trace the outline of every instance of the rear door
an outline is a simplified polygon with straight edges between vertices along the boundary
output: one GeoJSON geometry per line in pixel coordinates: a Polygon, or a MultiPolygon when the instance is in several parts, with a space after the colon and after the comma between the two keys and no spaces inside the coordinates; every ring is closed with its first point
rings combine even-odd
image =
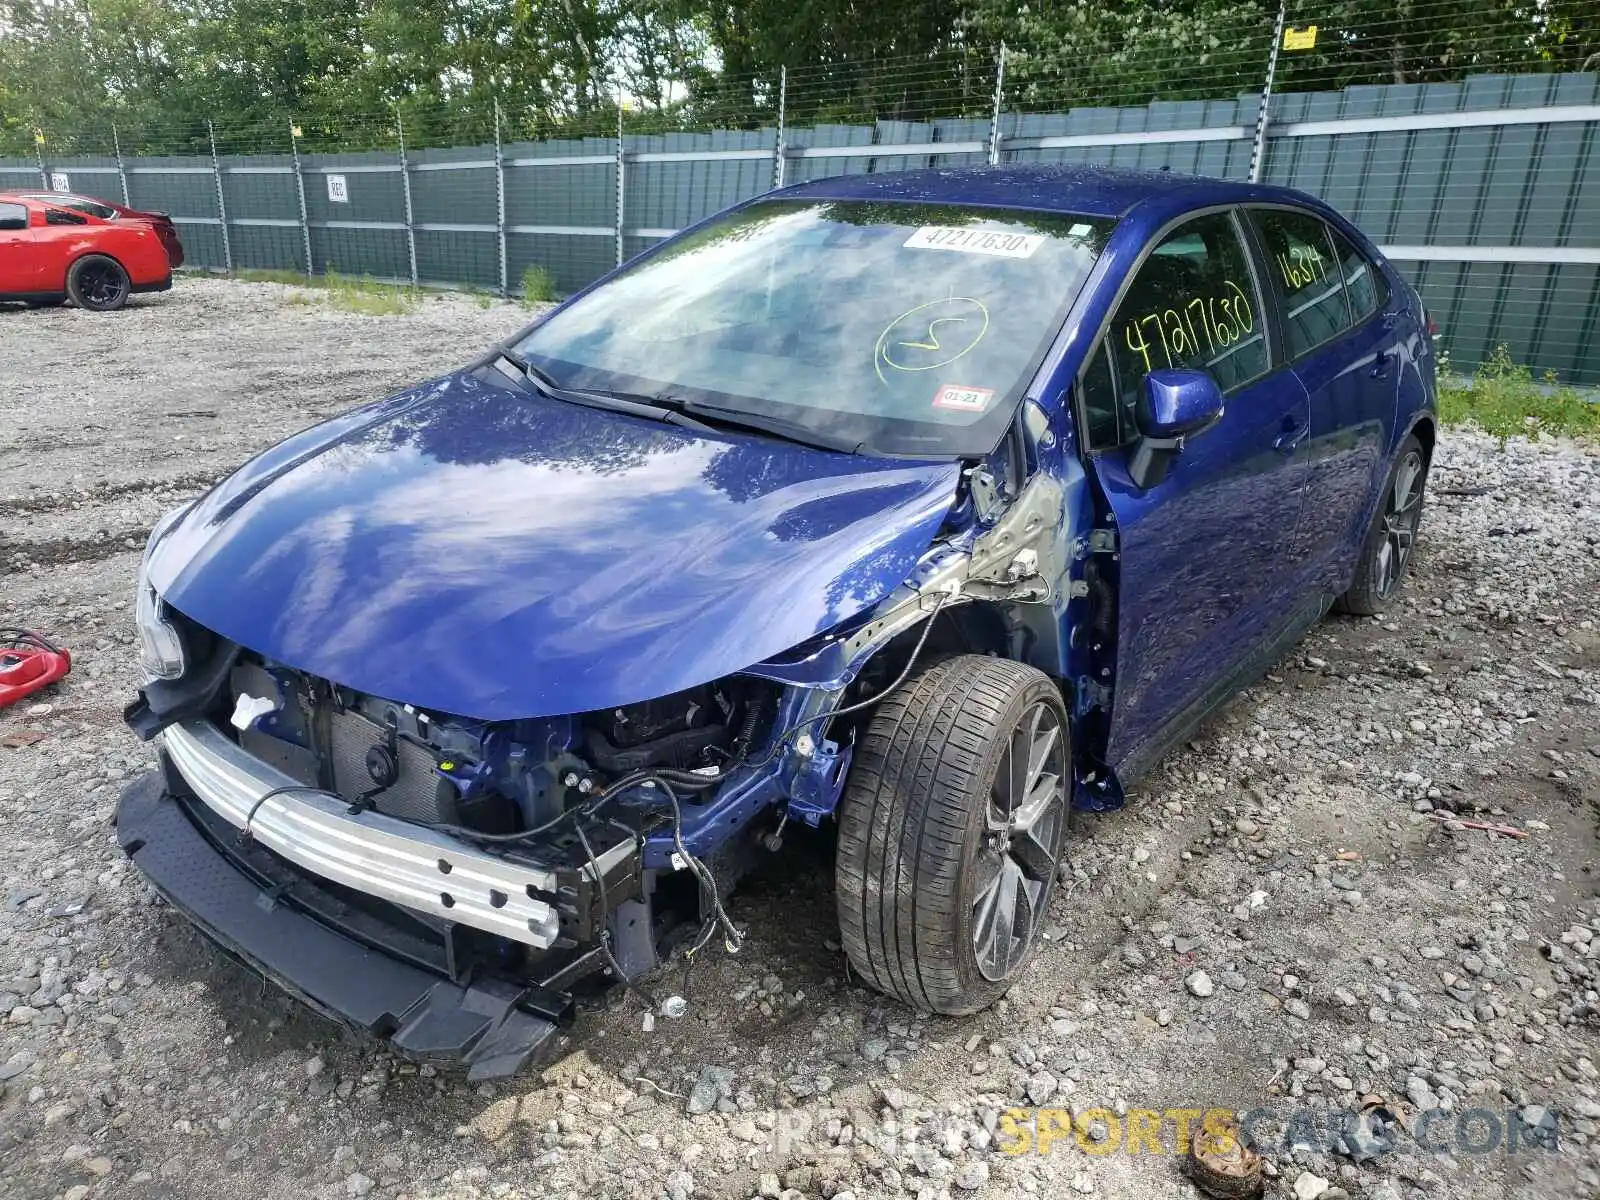
{"type": "Polygon", "coordinates": [[[1219,210],[1187,219],[1159,236],[1128,286],[1080,382],[1082,425],[1093,470],[1115,519],[1118,540],[1117,643],[1106,763],[1118,772],[1136,773],[1160,747],[1225,692],[1254,649],[1287,623],[1296,601],[1286,557],[1300,516],[1306,473],[1294,451],[1308,429],[1307,394],[1291,369],[1274,367],[1265,303],[1237,213],[1219,210]],[[1167,366],[1199,368],[1214,374],[1227,402],[1221,421],[1183,446],[1163,481],[1143,490],[1129,476],[1129,462],[1137,440],[1131,414],[1149,370],[1167,366]]]}
{"type": "Polygon", "coordinates": [[[1394,420],[1401,371],[1399,314],[1387,312],[1389,297],[1382,275],[1355,246],[1313,212],[1277,206],[1251,209],[1267,261],[1273,302],[1278,305],[1289,359],[1309,395],[1311,431],[1303,447],[1307,471],[1306,504],[1290,555],[1301,566],[1302,586],[1332,592],[1343,587],[1367,522],[1367,509],[1380,483],[1387,435],[1394,420]]]}
{"type": "Polygon", "coordinates": [[[0,294],[21,294],[35,291],[38,271],[38,257],[35,251],[34,236],[29,224],[29,209],[22,204],[11,202],[0,202],[0,294]]]}

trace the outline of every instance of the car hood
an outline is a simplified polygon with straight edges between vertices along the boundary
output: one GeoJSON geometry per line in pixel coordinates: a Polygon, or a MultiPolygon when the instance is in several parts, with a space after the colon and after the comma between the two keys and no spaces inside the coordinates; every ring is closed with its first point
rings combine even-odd
{"type": "Polygon", "coordinates": [[[493,720],[592,711],[658,697],[748,668],[876,604],[907,576],[938,530],[956,491],[958,463],[915,463],[833,453],[766,438],[706,434],[544,398],[485,370],[445,376],[297,435],[255,459],[200,500],[153,548],[148,577],[169,604],[196,622],[264,656],[363,692],[458,715],[493,720]]]}

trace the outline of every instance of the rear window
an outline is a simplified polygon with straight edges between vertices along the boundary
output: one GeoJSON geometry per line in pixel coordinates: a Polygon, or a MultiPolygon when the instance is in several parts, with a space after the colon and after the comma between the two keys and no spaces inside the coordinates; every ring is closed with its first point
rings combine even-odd
{"type": "Polygon", "coordinates": [[[1311,214],[1272,209],[1253,213],[1271,263],[1269,271],[1281,300],[1291,357],[1298,357],[1350,328],[1351,320],[1328,229],[1322,221],[1311,214]]]}
{"type": "Polygon", "coordinates": [[[10,203],[0,203],[0,230],[25,230],[28,226],[28,211],[24,206],[10,203]]]}
{"type": "Polygon", "coordinates": [[[1389,299],[1388,289],[1378,268],[1342,234],[1334,229],[1333,236],[1353,317],[1358,323],[1379,310],[1389,299]]]}
{"type": "Polygon", "coordinates": [[[70,209],[102,219],[113,219],[116,215],[116,210],[107,205],[89,198],[69,194],[55,193],[36,194],[33,198],[57,207],[70,209]]]}
{"type": "Polygon", "coordinates": [[[668,404],[679,398],[777,418],[872,452],[968,457],[992,450],[1115,223],[1087,216],[872,201],[772,200],[730,213],[634,266],[540,324],[516,348],[567,387],[630,393],[668,404]]]}

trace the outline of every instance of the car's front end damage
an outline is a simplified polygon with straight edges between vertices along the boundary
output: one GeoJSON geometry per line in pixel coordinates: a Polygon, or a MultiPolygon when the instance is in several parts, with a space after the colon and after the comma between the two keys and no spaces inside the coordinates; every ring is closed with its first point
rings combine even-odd
{"type": "MultiPolygon", "coordinates": [[[[126,717],[139,736],[160,739],[160,771],[132,785],[118,810],[118,838],[152,885],[228,951],[320,1009],[387,1039],[415,1059],[464,1065],[475,1078],[507,1074],[550,1047],[584,991],[643,977],[674,954],[741,939],[724,904],[737,879],[780,845],[788,822],[820,823],[834,812],[850,765],[856,715],[919,655],[965,649],[1059,662],[1053,631],[1069,599],[1071,485],[1006,450],[991,463],[904,466],[785,446],[645,433],[644,455],[620,470],[628,493],[665,470],[676,529],[730,454],[764,483],[712,484],[719,503],[736,493],[715,545],[707,529],[645,531],[652,543],[677,539],[674,586],[642,598],[647,571],[576,613],[571,600],[614,564],[577,545],[565,566],[535,565],[537,585],[500,573],[530,545],[552,548],[559,515],[534,516],[515,496],[549,484],[503,425],[494,450],[450,463],[494,476],[508,523],[476,534],[482,570],[434,566],[427,589],[412,587],[443,529],[459,551],[462,528],[483,520],[484,494],[434,487],[443,447],[415,456],[416,418],[437,430],[493,379],[466,374],[377,406],[267,454],[154,531],[139,582],[138,617],[148,682],[126,717]],[[436,510],[418,524],[394,492],[410,470],[426,470],[436,510]],[[388,558],[383,579],[347,569],[378,546],[388,558]],[[334,469],[337,502],[307,503],[334,469]],[[664,608],[676,617],[644,628],[664,608]]],[[[605,513],[621,493],[589,494],[585,538],[620,537],[640,512],[605,513]]],[[[639,437],[621,418],[583,414],[594,436],[639,437]]],[[[563,408],[551,401],[520,430],[547,439],[563,408]]]]}

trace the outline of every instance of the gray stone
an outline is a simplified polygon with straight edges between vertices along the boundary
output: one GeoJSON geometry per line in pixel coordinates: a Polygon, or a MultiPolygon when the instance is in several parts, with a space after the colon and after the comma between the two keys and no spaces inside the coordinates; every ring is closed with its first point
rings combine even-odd
{"type": "Polygon", "coordinates": [[[1057,1092],[1059,1085],[1057,1078],[1048,1071],[1041,1071],[1030,1078],[1026,1088],[1026,1093],[1031,1104],[1037,1107],[1045,1106],[1057,1092]]]}
{"type": "Polygon", "coordinates": [[[37,1056],[30,1050],[18,1050],[7,1059],[4,1064],[0,1064],[0,1082],[6,1082],[16,1077],[26,1071],[37,1061],[37,1056]]]}
{"type": "Polygon", "coordinates": [[[979,1159],[966,1164],[957,1171],[954,1180],[956,1188],[967,1191],[976,1191],[988,1183],[990,1176],[989,1163],[985,1160],[979,1159]]]}
{"type": "Polygon", "coordinates": [[[708,1113],[731,1086],[734,1073],[731,1069],[707,1065],[703,1067],[691,1089],[686,1104],[686,1111],[691,1114],[708,1113]]]}
{"type": "Polygon", "coordinates": [[[1208,974],[1203,970],[1196,970],[1185,978],[1185,985],[1189,992],[1198,998],[1208,998],[1214,994],[1215,986],[1208,974]]]}

